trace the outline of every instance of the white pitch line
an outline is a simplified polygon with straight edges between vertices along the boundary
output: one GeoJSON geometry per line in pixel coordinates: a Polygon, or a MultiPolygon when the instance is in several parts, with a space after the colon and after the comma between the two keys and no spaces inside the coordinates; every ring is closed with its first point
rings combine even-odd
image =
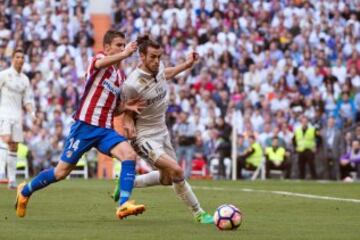
{"type": "Polygon", "coordinates": [[[279,191],[261,190],[246,188],[235,189],[227,188],[214,187],[210,187],[192,186],[195,189],[207,190],[220,191],[233,191],[250,192],[265,193],[269,193],[278,195],[282,195],[299,197],[313,199],[325,200],[336,201],[349,202],[356,203],[360,203],[360,199],[342,198],[326,196],[317,195],[300,193],[291,192],[283,191],[279,191]]]}

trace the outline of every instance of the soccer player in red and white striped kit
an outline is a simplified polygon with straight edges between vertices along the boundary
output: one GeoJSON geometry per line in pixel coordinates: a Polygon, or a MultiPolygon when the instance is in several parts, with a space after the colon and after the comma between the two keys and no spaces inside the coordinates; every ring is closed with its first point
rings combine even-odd
{"type": "MultiPolygon", "coordinates": [[[[74,116],[75,121],[72,126],[70,133],[66,140],[65,146],[58,165],[54,168],[47,169],[43,171],[28,183],[19,184],[16,202],[16,214],[20,217],[25,217],[27,204],[32,193],[46,187],[52,183],[65,179],[71,171],[75,168],[76,164],[83,154],[94,147],[104,154],[115,157],[122,162],[122,169],[120,175],[120,193],[119,206],[116,212],[117,217],[121,219],[127,216],[142,213],[145,209],[144,204],[136,205],[134,201],[129,200],[134,185],[135,173],[135,164],[136,154],[131,146],[125,137],[118,134],[113,128],[112,123],[115,112],[120,104],[121,85],[125,79],[124,73],[121,69],[121,61],[129,57],[137,50],[137,46],[136,42],[131,42],[125,46],[125,36],[120,32],[110,30],[104,35],[103,42],[104,51],[95,55],[91,61],[86,74],[86,81],[84,91],[80,104],[74,116]]],[[[141,101],[134,100],[133,102],[122,107],[122,110],[133,111],[138,112],[145,104],[141,101]]]]}

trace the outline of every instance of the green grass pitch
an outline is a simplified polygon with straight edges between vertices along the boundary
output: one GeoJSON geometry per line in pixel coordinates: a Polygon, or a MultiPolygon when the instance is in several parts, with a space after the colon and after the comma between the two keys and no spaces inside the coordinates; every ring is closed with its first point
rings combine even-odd
{"type": "Polygon", "coordinates": [[[145,204],[147,208],[143,215],[131,217],[121,221],[115,218],[115,204],[110,197],[113,186],[113,181],[89,180],[67,180],[51,186],[47,189],[33,194],[28,207],[27,216],[23,219],[16,218],[13,206],[15,191],[7,190],[6,185],[0,185],[0,240],[16,239],[27,240],[70,240],[101,239],[108,240],[155,239],[159,240],[182,239],[250,239],[254,240],[261,239],[317,239],[340,239],[345,240],[360,239],[360,203],[305,198],[297,196],[289,196],[264,192],[246,192],[241,189],[246,188],[271,191],[277,190],[342,198],[360,199],[360,184],[328,183],[289,181],[258,181],[254,182],[244,181],[191,181],[192,185],[205,210],[213,213],[216,207],[224,203],[231,203],[240,208],[244,215],[244,220],[240,228],[236,231],[218,231],[214,225],[202,225],[195,223],[187,208],[176,197],[172,189],[168,187],[158,187],[143,189],[135,189],[133,197],[138,201],[145,204]]]}

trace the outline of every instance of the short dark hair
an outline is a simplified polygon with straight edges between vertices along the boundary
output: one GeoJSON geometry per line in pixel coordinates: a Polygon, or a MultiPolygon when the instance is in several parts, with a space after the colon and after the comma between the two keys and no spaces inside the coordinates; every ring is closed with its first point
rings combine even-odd
{"type": "Polygon", "coordinates": [[[148,46],[153,48],[158,49],[160,48],[160,44],[152,40],[148,35],[143,35],[145,36],[138,36],[137,41],[136,39],[138,46],[140,54],[141,53],[146,54],[148,46]]]}
{"type": "Polygon", "coordinates": [[[21,49],[17,49],[13,52],[12,57],[14,57],[16,53],[20,53],[25,54],[23,50],[21,49]]]}
{"type": "Polygon", "coordinates": [[[111,42],[112,42],[114,38],[120,37],[121,38],[125,38],[125,35],[121,32],[113,30],[108,30],[105,34],[103,38],[103,47],[106,44],[111,44],[111,42]]]}

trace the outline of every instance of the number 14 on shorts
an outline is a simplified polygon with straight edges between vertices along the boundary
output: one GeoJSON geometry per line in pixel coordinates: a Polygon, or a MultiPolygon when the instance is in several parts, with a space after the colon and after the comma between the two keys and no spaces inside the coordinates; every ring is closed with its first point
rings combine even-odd
{"type": "Polygon", "coordinates": [[[76,141],[74,138],[71,138],[69,141],[70,143],[68,147],[66,152],[66,156],[69,158],[70,158],[75,150],[75,153],[78,149],[80,142],[81,141],[77,139],[76,141]]]}
{"type": "Polygon", "coordinates": [[[68,141],[70,141],[70,144],[68,148],[69,150],[74,149],[72,150],[77,151],[78,148],[80,143],[80,140],[76,140],[73,138],[72,138],[68,141]]]}

